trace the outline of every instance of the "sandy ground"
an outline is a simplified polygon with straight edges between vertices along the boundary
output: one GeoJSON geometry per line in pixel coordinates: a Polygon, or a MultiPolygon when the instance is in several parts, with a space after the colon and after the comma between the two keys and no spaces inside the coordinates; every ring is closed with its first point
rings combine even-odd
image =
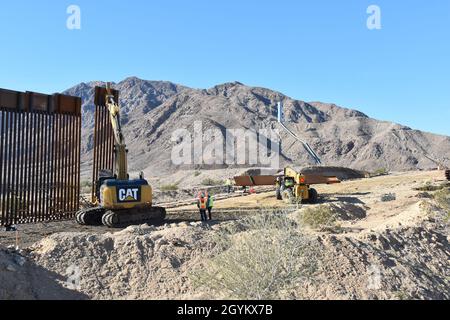
{"type": "Polygon", "coordinates": [[[362,235],[373,230],[377,231],[400,226],[408,226],[413,225],[423,218],[423,211],[419,210],[419,200],[417,196],[419,192],[415,188],[421,187],[429,182],[433,183],[444,182],[444,175],[442,171],[432,171],[428,172],[417,172],[395,173],[389,176],[378,177],[345,182],[337,185],[323,186],[318,186],[317,190],[325,197],[326,201],[348,202],[365,206],[367,217],[361,220],[351,222],[343,223],[342,227],[353,230],[353,234],[361,233],[362,235]],[[388,202],[381,202],[381,196],[390,193],[395,193],[396,200],[388,202]]]}
{"type": "MultiPolygon", "coordinates": [[[[368,216],[360,221],[345,222],[341,225],[349,232],[356,234],[373,230],[378,230],[400,225],[411,225],[420,220],[417,194],[420,192],[413,189],[422,186],[429,182],[444,182],[444,171],[413,171],[415,172],[396,173],[386,176],[346,181],[339,184],[314,186],[320,194],[320,203],[333,203],[344,202],[364,206],[368,216]],[[382,202],[381,196],[389,193],[395,193],[396,201],[382,202]]],[[[268,207],[275,208],[287,208],[286,203],[276,200],[274,191],[243,197],[233,198],[215,202],[215,209],[268,207]]],[[[177,208],[177,210],[191,210],[196,209],[194,205],[177,208]]],[[[311,205],[302,205],[306,208],[311,205]]]]}
{"type": "MultiPolygon", "coordinates": [[[[46,223],[41,223],[22,225],[18,225],[18,233],[11,231],[0,231],[0,246],[7,247],[16,247],[18,237],[19,248],[23,249],[28,247],[48,236],[64,232],[81,232],[97,234],[99,235],[123,230],[124,228],[111,229],[103,226],[80,226],[75,221],[69,220],[71,221],[62,221],[46,223]]],[[[192,223],[200,221],[200,215],[190,213],[186,214],[176,213],[178,214],[168,214],[167,219],[162,223],[154,226],[158,227],[162,227],[183,222],[192,223]]],[[[230,216],[227,214],[215,214],[214,218],[214,222],[225,221],[235,218],[230,216]]]]}
{"type": "MultiPolygon", "coordinates": [[[[367,179],[362,179],[344,182],[340,184],[315,186],[321,196],[321,203],[340,202],[345,202],[364,206],[367,211],[367,217],[361,220],[355,221],[343,222],[342,227],[346,229],[346,234],[355,235],[397,226],[414,224],[420,217],[421,211],[418,206],[418,200],[416,196],[419,192],[413,189],[424,185],[428,182],[444,181],[444,173],[440,171],[419,171],[417,172],[395,173],[388,176],[383,176],[367,179]],[[396,193],[396,200],[391,202],[381,202],[381,196],[387,193],[396,193]]],[[[19,226],[19,243],[22,248],[27,247],[45,237],[60,232],[91,232],[101,234],[112,231],[105,227],[98,227],[80,226],[73,221],[62,221],[58,222],[32,224],[19,226]]],[[[234,208],[262,208],[266,207],[275,208],[284,208],[288,205],[281,201],[276,200],[274,192],[268,192],[259,194],[228,199],[215,202],[215,210],[234,208]]],[[[177,214],[169,212],[166,223],[170,224],[185,221],[189,222],[198,221],[199,216],[195,214],[181,215],[180,211],[187,210],[191,211],[197,208],[193,205],[176,208],[177,214]]],[[[0,231],[0,245],[9,246],[16,244],[16,233],[0,231]]],[[[215,213],[214,220],[227,220],[234,217],[215,213]]]]}

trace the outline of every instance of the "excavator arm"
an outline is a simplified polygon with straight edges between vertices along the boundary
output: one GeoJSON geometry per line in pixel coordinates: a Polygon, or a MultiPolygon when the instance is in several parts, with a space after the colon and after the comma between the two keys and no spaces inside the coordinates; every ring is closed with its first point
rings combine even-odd
{"type": "Polygon", "coordinates": [[[110,116],[110,121],[112,126],[115,139],[115,152],[116,170],[117,180],[128,180],[127,156],[127,152],[125,140],[122,130],[120,122],[120,108],[119,103],[115,101],[115,97],[112,93],[111,84],[107,82],[106,91],[106,107],[108,108],[110,116]]]}

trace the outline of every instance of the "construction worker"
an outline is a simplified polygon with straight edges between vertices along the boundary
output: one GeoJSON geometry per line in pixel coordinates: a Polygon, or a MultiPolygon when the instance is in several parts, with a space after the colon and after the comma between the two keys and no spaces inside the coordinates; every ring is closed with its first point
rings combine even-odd
{"type": "Polygon", "coordinates": [[[276,196],[277,200],[282,200],[282,196],[283,186],[282,179],[281,177],[277,177],[276,180],[276,196]]]}
{"type": "Polygon", "coordinates": [[[276,187],[279,188],[281,187],[281,177],[277,177],[276,180],[276,187]]]}
{"type": "Polygon", "coordinates": [[[232,183],[231,179],[226,179],[225,184],[227,188],[227,193],[231,193],[232,189],[232,183]]]}
{"type": "Polygon", "coordinates": [[[207,207],[209,218],[209,220],[212,220],[212,211],[214,204],[214,196],[212,195],[208,195],[207,199],[208,199],[207,203],[207,207]]]}
{"type": "Polygon", "coordinates": [[[201,192],[199,195],[197,203],[197,205],[200,211],[201,220],[202,222],[207,221],[206,211],[207,209],[207,201],[208,203],[207,197],[204,192],[201,192]]]}

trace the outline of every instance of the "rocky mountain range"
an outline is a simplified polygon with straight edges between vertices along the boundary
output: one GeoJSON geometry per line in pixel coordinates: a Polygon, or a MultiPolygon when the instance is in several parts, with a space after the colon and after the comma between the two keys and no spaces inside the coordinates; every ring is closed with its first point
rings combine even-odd
{"type": "MultiPolygon", "coordinates": [[[[306,165],[315,164],[302,145],[277,125],[277,102],[283,102],[286,124],[293,132],[308,142],[320,157],[324,165],[349,167],[356,169],[373,171],[383,168],[394,171],[437,168],[440,162],[450,166],[450,137],[437,135],[420,131],[398,124],[373,119],[358,111],[320,102],[307,102],[296,100],[269,89],[247,86],[238,82],[221,84],[209,89],[195,89],[169,82],[157,81],[147,81],[132,77],[113,85],[120,91],[121,115],[128,144],[130,169],[134,171],[142,171],[157,174],[184,169],[186,165],[175,165],[171,159],[172,148],[181,142],[172,140],[175,129],[185,129],[193,133],[195,121],[201,122],[203,130],[217,129],[224,134],[226,129],[254,129],[267,128],[279,130],[280,148],[280,168],[287,164],[306,165]]],[[[83,120],[83,134],[82,151],[84,164],[89,164],[93,143],[94,104],[93,100],[94,86],[104,84],[98,81],[78,84],[64,93],[83,98],[82,116],[83,120]]],[[[228,167],[223,165],[204,165],[196,164],[192,169],[228,167]]],[[[238,155],[244,150],[237,150],[238,155]]],[[[212,153],[213,159],[217,155],[212,153]]]]}

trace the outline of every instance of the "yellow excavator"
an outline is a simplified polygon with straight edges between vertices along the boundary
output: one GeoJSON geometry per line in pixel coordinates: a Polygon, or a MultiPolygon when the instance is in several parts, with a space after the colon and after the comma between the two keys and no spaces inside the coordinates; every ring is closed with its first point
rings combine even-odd
{"type": "Polygon", "coordinates": [[[104,101],[106,106],[109,111],[111,125],[113,130],[115,141],[115,146],[114,150],[116,172],[114,176],[101,176],[96,183],[96,194],[93,200],[93,207],[80,210],[76,215],[76,221],[82,225],[104,225],[112,228],[130,225],[149,223],[150,224],[159,223],[166,218],[166,209],[153,206],[152,192],[152,188],[144,178],[142,172],[138,179],[132,180],[129,179],[127,164],[127,149],[120,122],[120,108],[118,102],[115,101],[115,97],[112,93],[110,83],[108,83],[105,90],[96,90],[96,92],[106,92],[106,96],[102,97],[96,97],[95,101],[104,101]]]}

